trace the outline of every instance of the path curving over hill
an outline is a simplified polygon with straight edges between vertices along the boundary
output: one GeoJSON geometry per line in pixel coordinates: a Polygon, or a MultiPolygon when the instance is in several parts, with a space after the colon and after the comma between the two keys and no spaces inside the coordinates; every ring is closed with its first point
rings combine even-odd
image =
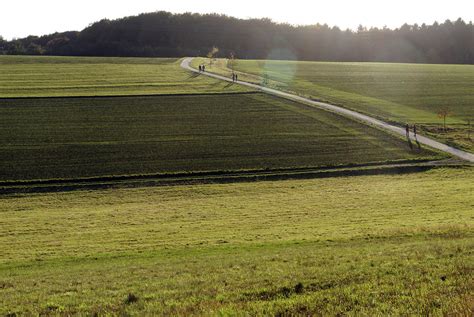
{"type": "MultiPolygon", "coordinates": [[[[367,124],[373,125],[404,137],[406,132],[404,128],[399,127],[380,120],[357,112],[334,105],[322,102],[316,101],[303,97],[278,90],[242,81],[237,81],[237,83],[266,93],[284,98],[294,101],[305,103],[319,108],[325,110],[358,120],[367,124]]],[[[472,154],[447,145],[424,136],[418,135],[417,140],[422,144],[449,154],[469,162],[474,163],[474,155],[472,154]]],[[[199,71],[189,65],[194,58],[184,58],[181,63],[181,67],[192,72],[199,73],[199,71]]],[[[219,75],[207,72],[203,72],[204,75],[225,81],[232,82],[232,79],[219,75]]],[[[415,141],[414,135],[410,135],[411,140],[415,141]]]]}

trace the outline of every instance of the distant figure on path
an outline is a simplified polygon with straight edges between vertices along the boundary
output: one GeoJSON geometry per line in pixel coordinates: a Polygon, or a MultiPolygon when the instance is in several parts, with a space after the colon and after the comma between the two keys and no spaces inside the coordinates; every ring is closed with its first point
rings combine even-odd
{"type": "Polygon", "coordinates": [[[413,127],[415,139],[417,139],[417,129],[415,124],[414,127],[413,127]]]}
{"type": "Polygon", "coordinates": [[[232,73],[232,81],[235,82],[235,75],[236,74],[232,73]]]}
{"type": "Polygon", "coordinates": [[[202,72],[202,67],[203,66],[199,65],[199,72],[202,72]]]}
{"type": "Polygon", "coordinates": [[[238,80],[238,76],[239,75],[235,74],[235,79],[236,83],[238,80]]]}
{"type": "Polygon", "coordinates": [[[406,135],[407,139],[409,139],[409,135],[410,129],[408,124],[406,124],[406,135]]]}
{"type": "Polygon", "coordinates": [[[202,65],[202,72],[205,72],[205,65],[202,65]]]}

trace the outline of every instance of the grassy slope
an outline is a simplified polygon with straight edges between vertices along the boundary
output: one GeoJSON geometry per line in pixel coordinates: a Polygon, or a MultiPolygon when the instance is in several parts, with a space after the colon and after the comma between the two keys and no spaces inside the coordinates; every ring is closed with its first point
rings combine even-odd
{"type": "Polygon", "coordinates": [[[471,315],[473,310],[474,230],[472,191],[474,173],[472,169],[440,170],[400,176],[374,176],[237,184],[144,188],[1,197],[0,205],[0,313],[115,313],[205,314],[246,312],[250,314],[303,313],[385,315],[442,315],[448,313],[471,315]],[[126,304],[126,298],[130,292],[138,297],[138,303],[126,304]]]}
{"type": "Polygon", "coordinates": [[[238,86],[230,87],[225,83],[202,76],[196,76],[187,72],[180,67],[180,60],[174,59],[152,58],[100,58],[78,57],[36,57],[14,56],[0,56],[0,98],[10,97],[41,96],[85,96],[159,94],[212,93],[243,91],[249,90],[238,86]]]}
{"type": "Polygon", "coordinates": [[[410,150],[405,141],[368,127],[323,111],[307,109],[299,104],[260,94],[101,98],[13,99],[0,101],[0,180],[65,179],[74,179],[82,177],[204,171],[223,171],[249,169],[309,167],[428,158],[437,154],[422,150],[410,150]]]}
{"type": "MultiPolygon", "coordinates": [[[[250,76],[241,75],[241,79],[260,83],[264,74],[269,76],[271,86],[339,104],[352,109],[403,124],[418,124],[426,134],[431,134],[447,142],[453,142],[456,146],[474,151],[474,134],[469,140],[467,130],[467,120],[474,121],[474,65],[433,65],[370,63],[341,63],[274,61],[252,61],[240,60],[235,63],[235,70],[254,75],[250,76]],[[439,130],[442,121],[436,114],[441,107],[450,107],[452,114],[447,120],[451,129],[447,134],[439,130]]],[[[228,75],[227,64],[221,59],[212,69],[228,75]]]]}

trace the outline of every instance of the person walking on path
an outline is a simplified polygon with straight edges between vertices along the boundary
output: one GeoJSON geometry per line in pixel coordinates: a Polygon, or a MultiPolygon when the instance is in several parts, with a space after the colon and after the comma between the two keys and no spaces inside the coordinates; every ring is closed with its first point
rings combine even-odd
{"type": "Polygon", "coordinates": [[[235,82],[239,81],[238,80],[238,76],[239,75],[235,74],[235,82]]]}
{"type": "Polygon", "coordinates": [[[232,73],[232,81],[235,82],[235,75],[236,74],[232,73]]]}
{"type": "Polygon", "coordinates": [[[406,135],[407,139],[409,139],[409,135],[410,131],[409,124],[406,124],[406,135]]]}
{"type": "Polygon", "coordinates": [[[199,72],[202,72],[202,67],[203,66],[199,65],[199,72]]]}
{"type": "Polygon", "coordinates": [[[413,126],[414,134],[415,139],[417,139],[417,129],[416,125],[413,126]]]}

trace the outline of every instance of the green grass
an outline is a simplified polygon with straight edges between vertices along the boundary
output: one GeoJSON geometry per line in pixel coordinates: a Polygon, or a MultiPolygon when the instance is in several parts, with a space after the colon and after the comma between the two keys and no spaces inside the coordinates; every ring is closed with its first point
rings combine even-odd
{"type": "Polygon", "coordinates": [[[474,235],[473,202],[472,198],[474,169],[439,169],[428,172],[396,176],[373,176],[270,182],[106,190],[8,196],[0,198],[0,314],[74,314],[91,315],[95,314],[230,315],[322,314],[327,315],[473,315],[474,235]],[[128,293],[139,299],[133,303],[127,302],[128,293]]]}
{"type": "MultiPolygon", "coordinates": [[[[367,176],[269,182],[156,187],[35,194],[0,195],[0,316],[7,315],[278,315],[471,315],[474,311],[474,267],[473,168],[459,168],[391,176],[367,176]]],[[[324,111],[258,93],[245,93],[245,88],[185,72],[175,59],[31,57],[0,57],[0,97],[60,97],[0,99],[0,181],[63,179],[208,171],[214,172],[333,166],[435,159],[445,156],[424,149],[411,151],[403,139],[324,111]]],[[[290,86],[282,79],[269,83],[282,89],[313,89],[313,83],[290,86]]],[[[414,115],[431,117],[430,110],[406,106],[414,115]]],[[[320,89],[330,97],[334,95],[346,100],[347,92],[320,89]]],[[[226,73],[223,60],[211,70],[226,73]]],[[[240,79],[260,80],[257,74],[240,79]]],[[[463,117],[452,117],[461,125],[463,117]]],[[[351,97],[359,105],[361,98],[351,97]]]]}
{"type": "Polygon", "coordinates": [[[186,172],[252,170],[329,166],[437,158],[442,156],[423,149],[410,150],[405,141],[377,130],[320,110],[307,108],[299,104],[260,94],[166,96],[152,97],[60,98],[22,99],[0,99],[0,180],[26,180],[71,179],[90,177],[186,172]]]}
{"type": "Polygon", "coordinates": [[[10,97],[41,96],[84,96],[166,94],[213,93],[246,91],[249,89],[238,86],[230,86],[221,81],[195,75],[182,69],[178,59],[155,58],[101,58],[79,57],[39,57],[17,56],[0,56],[0,98],[10,97]]]}
{"type": "MultiPolygon", "coordinates": [[[[474,130],[470,140],[468,136],[468,119],[474,126],[474,65],[436,65],[373,63],[342,63],[247,60],[237,60],[234,68],[241,73],[240,79],[260,83],[266,74],[269,79],[269,86],[341,105],[354,110],[404,125],[405,123],[416,124],[426,134],[434,136],[444,141],[474,152],[474,130]],[[437,115],[438,110],[447,106],[453,114],[448,119],[449,131],[441,131],[442,121],[437,115]],[[251,74],[247,77],[244,73],[251,74]]],[[[218,60],[210,70],[230,76],[226,60],[218,60]]],[[[195,59],[194,65],[207,60],[195,59]]]]}

